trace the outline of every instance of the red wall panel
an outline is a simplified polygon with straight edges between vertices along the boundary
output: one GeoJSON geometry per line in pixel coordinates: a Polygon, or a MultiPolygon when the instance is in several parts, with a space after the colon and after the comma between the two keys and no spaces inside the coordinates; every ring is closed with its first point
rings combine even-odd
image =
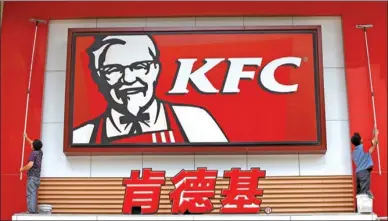
{"type": "MultiPolygon", "coordinates": [[[[3,22],[1,53],[1,130],[1,174],[13,174],[18,173],[20,166],[23,139],[24,119],[25,112],[31,55],[34,33],[34,24],[22,19],[13,19],[11,23],[3,22]]],[[[47,26],[40,26],[37,36],[36,45],[36,54],[34,62],[32,81],[30,91],[30,101],[27,126],[27,131],[30,137],[39,137],[41,130],[42,104],[44,73],[47,38],[47,26]]],[[[25,149],[26,157],[31,151],[30,145],[26,145],[25,149]]]]}
{"type": "Polygon", "coordinates": [[[24,176],[23,181],[20,181],[19,174],[3,175],[2,173],[1,178],[1,220],[10,220],[13,214],[19,212],[23,212],[27,211],[26,202],[26,198],[25,194],[26,190],[26,185],[25,181],[27,176],[24,176]]]}
{"type": "Polygon", "coordinates": [[[370,54],[370,58],[372,69],[375,94],[376,116],[380,133],[380,152],[382,175],[378,175],[378,167],[377,150],[372,155],[375,165],[371,178],[371,188],[375,195],[374,206],[374,212],[381,216],[387,216],[387,62],[387,2],[381,4],[381,9],[376,8],[375,14],[371,9],[365,11],[366,16],[360,16],[360,14],[350,12],[342,19],[344,27],[343,33],[344,37],[345,59],[349,115],[350,133],[358,132],[365,137],[365,140],[372,138],[373,122],[373,115],[369,76],[368,73],[364,34],[362,30],[354,28],[358,24],[373,24],[374,27],[367,31],[370,54]]]}
{"type": "MultiPolygon", "coordinates": [[[[387,216],[387,154],[386,150],[387,142],[387,111],[386,107],[387,93],[387,2],[243,2],[223,2],[221,8],[219,2],[101,2],[5,2],[4,6],[3,23],[1,41],[1,183],[1,219],[10,219],[13,213],[22,212],[25,205],[24,180],[19,182],[18,171],[20,164],[26,94],[34,25],[27,20],[32,17],[47,19],[92,18],[101,17],[164,17],[187,16],[324,16],[332,15],[342,16],[349,116],[351,133],[357,131],[370,138],[373,125],[373,120],[363,34],[361,30],[355,28],[355,24],[369,23],[375,26],[368,31],[371,61],[374,73],[374,82],[376,98],[377,117],[381,136],[380,140],[382,168],[383,172],[382,176],[377,174],[377,166],[372,175],[372,190],[375,194],[374,211],[380,216],[387,216]]],[[[44,68],[47,40],[47,26],[42,25],[38,34],[36,60],[31,93],[31,102],[28,125],[28,131],[33,138],[41,135],[42,99],[44,80],[44,68]]],[[[377,164],[377,155],[373,154],[375,164],[377,164]]],[[[26,157],[30,150],[26,147],[26,157]]]]}

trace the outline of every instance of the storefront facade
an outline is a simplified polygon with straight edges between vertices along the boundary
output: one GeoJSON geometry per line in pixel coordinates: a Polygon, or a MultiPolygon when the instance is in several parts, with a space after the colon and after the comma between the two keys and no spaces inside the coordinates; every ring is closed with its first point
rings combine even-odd
{"type": "MultiPolygon", "coordinates": [[[[80,182],[88,183],[86,189],[101,192],[94,195],[106,205],[103,195],[112,191],[123,191],[120,180],[130,176],[130,171],[148,168],[166,171],[166,177],[174,177],[181,169],[194,170],[200,167],[217,170],[220,177],[225,170],[235,167],[248,170],[252,167],[259,167],[266,171],[266,179],[263,184],[274,192],[263,204],[272,207],[274,213],[287,213],[352,212],[354,208],[354,180],[349,137],[354,132],[360,132],[366,139],[370,139],[373,126],[373,115],[363,30],[355,28],[357,24],[373,24],[373,28],[368,30],[369,46],[375,92],[378,127],[380,131],[380,155],[382,175],[378,174],[377,153],[373,154],[375,168],[372,174],[372,190],[375,194],[374,211],[378,216],[387,216],[387,154],[386,150],[387,38],[387,2],[286,2],[282,3],[248,2],[242,3],[226,2],[221,5],[217,2],[114,2],[30,2],[26,3],[6,2],[4,6],[2,34],[1,61],[2,114],[1,157],[2,219],[9,219],[15,213],[25,211],[25,178],[20,182],[18,170],[22,153],[22,137],[28,76],[34,29],[34,25],[27,21],[31,18],[46,19],[48,23],[39,26],[31,91],[28,127],[27,131],[31,137],[40,137],[44,143],[44,154],[40,203],[54,204],[54,212],[67,214],[90,213],[120,214],[123,196],[118,196],[110,207],[99,207],[89,202],[84,203],[73,198],[71,204],[62,202],[60,191],[68,191],[72,197],[83,188],[80,182]],[[320,88],[324,99],[324,151],[305,152],[301,149],[293,152],[277,151],[246,153],[240,151],[237,155],[213,154],[153,154],[148,151],[146,155],[135,155],[127,152],[125,156],[118,156],[117,152],[113,154],[87,152],[81,153],[67,150],[63,141],[66,129],[67,93],[66,86],[69,57],[68,28],[102,29],[117,28],[114,30],[137,28],[182,29],[191,30],[209,27],[222,27],[226,29],[253,28],[258,26],[283,27],[320,26],[322,57],[321,63],[323,84],[320,88]],[[307,197],[302,188],[314,189],[315,199],[304,201],[289,201],[293,193],[277,192],[279,188],[296,188],[295,193],[297,198],[307,197]],[[316,191],[330,192],[324,198],[316,191]],[[109,187],[98,189],[105,181],[109,187]],[[291,205],[299,202],[297,210],[291,205]],[[344,201],[335,202],[335,198],[340,198],[344,201]],[[277,201],[290,202],[285,205],[277,201]]],[[[163,201],[159,213],[169,214],[170,205],[163,201]]],[[[24,160],[31,151],[27,147],[24,160]]]]}

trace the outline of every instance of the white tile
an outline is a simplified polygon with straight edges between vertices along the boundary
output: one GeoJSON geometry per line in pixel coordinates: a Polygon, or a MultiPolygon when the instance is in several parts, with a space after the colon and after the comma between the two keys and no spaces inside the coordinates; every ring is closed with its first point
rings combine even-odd
{"type": "Polygon", "coordinates": [[[195,26],[244,26],[244,21],[243,17],[196,17],[195,20],[195,26]]]}
{"type": "Polygon", "coordinates": [[[332,214],[318,215],[320,214],[312,215],[299,215],[291,216],[291,220],[375,220],[372,214],[360,214],[354,213],[356,214],[336,214],[330,215],[332,214]]]}
{"type": "Polygon", "coordinates": [[[132,215],[59,215],[61,214],[41,215],[16,214],[12,217],[14,221],[15,220],[375,220],[377,215],[369,214],[363,214],[349,213],[347,214],[319,214],[297,215],[273,215],[275,214],[267,215],[262,214],[250,215],[245,214],[239,215],[172,215],[138,215],[140,216],[132,215]]]}
{"type": "Polygon", "coordinates": [[[194,220],[290,220],[290,216],[284,215],[266,215],[262,214],[258,215],[259,214],[254,215],[246,214],[236,215],[233,214],[229,215],[208,215],[194,216],[194,220]]]}
{"type": "Polygon", "coordinates": [[[97,28],[114,27],[145,27],[146,21],[146,19],[144,18],[130,18],[126,19],[97,19],[97,28]]]}
{"type": "Polygon", "coordinates": [[[55,70],[65,70],[66,68],[67,43],[68,33],[69,28],[96,28],[96,19],[85,19],[83,20],[52,20],[49,22],[48,39],[47,53],[46,66],[46,71],[55,70]]]}
{"type": "Polygon", "coordinates": [[[280,25],[278,26],[287,25],[292,25],[292,17],[244,17],[244,26],[273,26],[280,25]]]}
{"type": "Polygon", "coordinates": [[[207,169],[212,170],[218,170],[218,176],[223,178],[224,170],[229,170],[234,167],[241,168],[242,170],[246,170],[247,161],[246,159],[246,155],[217,155],[219,156],[213,155],[207,155],[209,156],[201,155],[196,155],[195,158],[195,168],[202,167],[207,167],[207,169]]]}
{"type": "Polygon", "coordinates": [[[182,17],[180,18],[146,18],[146,27],[176,27],[189,26],[194,27],[195,25],[195,18],[193,17],[182,17]]]}
{"type": "Polygon", "coordinates": [[[59,215],[55,214],[45,215],[28,215],[20,214],[13,216],[17,219],[14,220],[56,220],[97,220],[97,216],[95,215],[59,215]]]}
{"type": "Polygon", "coordinates": [[[131,173],[131,170],[142,170],[142,156],[140,155],[138,156],[92,156],[91,167],[91,176],[94,177],[129,177],[131,173]]]}
{"type": "Polygon", "coordinates": [[[351,148],[349,133],[349,121],[326,121],[327,145],[327,150],[326,154],[322,155],[300,155],[300,170],[301,176],[307,176],[311,175],[315,176],[326,175],[352,175],[351,148]]]}
{"type": "Polygon", "coordinates": [[[59,122],[64,123],[65,99],[66,74],[65,71],[52,72],[45,72],[45,79],[43,97],[43,113],[42,117],[43,123],[55,122],[59,122]]]}
{"type": "Polygon", "coordinates": [[[348,108],[346,84],[345,75],[345,68],[324,68],[324,88],[325,106],[325,110],[326,120],[348,120],[348,108]]]}
{"type": "Polygon", "coordinates": [[[298,176],[299,172],[298,155],[294,154],[295,155],[248,155],[248,168],[257,167],[263,170],[266,170],[266,176],[298,176]]]}
{"type": "Polygon", "coordinates": [[[193,220],[193,216],[181,215],[99,215],[97,218],[97,220],[151,220],[149,221],[156,220],[193,220]]]}
{"type": "Polygon", "coordinates": [[[66,156],[63,152],[63,123],[42,123],[42,141],[44,145],[42,149],[44,153],[42,165],[42,177],[90,177],[90,166],[91,156],[66,156]]]}
{"type": "Polygon", "coordinates": [[[336,17],[327,16],[323,17],[293,17],[293,25],[321,25],[322,33],[322,39],[323,61],[323,67],[344,67],[343,44],[342,30],[342,26],[341,17],[336,17]]]}
{"type": "Polygon", "coordinates": [[[151,168],[154,170],[159,170],[166,171],[166,177],[173,177],[177,174],[183,169],[188,170],[193,170],[194,168],[194,155],[188,155],[180,156],[172,155],[170,156],[143,156],[143,168],[151,168]]]}

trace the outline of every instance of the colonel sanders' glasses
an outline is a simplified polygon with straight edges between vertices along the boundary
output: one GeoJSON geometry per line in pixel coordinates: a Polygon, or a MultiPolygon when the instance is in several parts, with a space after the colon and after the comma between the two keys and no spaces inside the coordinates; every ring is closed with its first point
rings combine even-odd
{"type": "Polygon", "coordinates": [[[140,75],[147,75],[149,72],[152,64],[156,65],[157,63],[154,61],[141,61],[133,63],[130,65],[125,66],[118,64],[112,64],[106,65],[98,69],[104,75],[114,75],[118,74],[123,75],[128,68],[131,73],[131,74],[140,75]]]}

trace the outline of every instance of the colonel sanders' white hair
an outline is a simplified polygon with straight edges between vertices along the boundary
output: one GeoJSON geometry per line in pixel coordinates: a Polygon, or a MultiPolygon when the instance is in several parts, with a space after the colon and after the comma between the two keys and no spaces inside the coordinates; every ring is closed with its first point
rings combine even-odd
{"type": "MultiPolygon", "coordinates": [[[[96,70],[98,75],[100,75],[99,72],[100,65],[104,62],[107,51],[110,46],[120,44],[125,45],[128,50],[128,54],[125,56],[144,57],[151,55],[155,60],[158,58],[159,54],[155,44],[151,37],[147,35],[110,35],[112,36],[107,36],[96,40],[89,52],[93,53],[94,57],[93,65],[95,66],[92,68],[96,70]]],[[[110,56],[124,56],[121,54],[114,54],[110,56]]]]}

